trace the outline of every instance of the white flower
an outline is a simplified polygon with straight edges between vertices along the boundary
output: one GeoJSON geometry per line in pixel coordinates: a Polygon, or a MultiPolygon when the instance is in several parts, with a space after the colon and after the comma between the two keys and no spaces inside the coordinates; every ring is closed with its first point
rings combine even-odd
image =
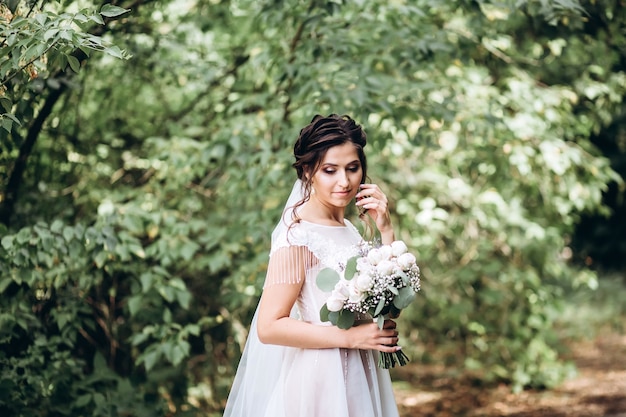
{"type": "Polygon", "coordinates": [[[408,270],[410,267],[416,263],[416,259],[414,255],[408,252],[401,255],[397,258],[397,262],[400,267],[404,270],[408,270]]]}
{"type": "Polygon", "coordinates": [[[398,240],[391,243],[392,255],[396,257],[397,257],[407,252],[408,249],[406,245],[403,241],[398,240]]]}
{"type": "Polygon", "coordinates": [[[335,297],[344,301],[348,299],[350,292],[349,288],[348,281],[342,279],[335,285],[334,289],[331,294],[331,296],[335,296],[335,297]]]}
{"type": "Polygon", "coordinates": [[[355,280],[355,287],[362,291],[368,291],[372,288],[374,283],[372,277],[367,274],[362,273],[357,276],[354,280],[355,280]]]}
{"type": "Polygon", "coordinates": [[[369,262],[368,258],[360,257],[358,258],[357,259],[356,270],[362,273],[369,273],[373,268],[372,264],[369,262]]]}
{"type": "Polygon", "coordinates": [[[392,249],[390,245],[384,245],[379,248],[378,248],[382,256],[382,260],[389,260],[392,256],[392,249]]]}
{"type": "Polygon", "coordinates": [[[367,295],[366,293],[359,290],[355,285],[351,285],[350,288],[350,292],[349,301],[353,303],[359,303],[365,299],[367,295]]]}
{"type": "Polygon", "coordinates": [[[335,292],[333,292],[329,298],[327,300],[326,305],[329,311],[333,312],[337,312],[341,310],[344,305],[345,301],[346,300],[335,297],[335,292]]]}
{"type": "Polygon", "coordinates": [[[329,311],[339,311],[343,308],[345,303],[348,299],[350,295],[350,291],[349,287],[348,282],[344,280],[340,280],[335,286],[331,294],[327,300],[326,304],[329,311]]]}
{"type": "Polygon", "coordinates": [[[385,276],[393,274],[395,266],[395,265],[392,261],[388,260],[382,260],[376,267],[376,271],[380,274],[385,276]]]}
{"type": "Polygon", "coordinates": [[[376,265],[381,261],[383,260],[383,256],[380,250],[376,248],[372,248],[369,252],[368,251],[367,258],[371,265],[376,265]]]}

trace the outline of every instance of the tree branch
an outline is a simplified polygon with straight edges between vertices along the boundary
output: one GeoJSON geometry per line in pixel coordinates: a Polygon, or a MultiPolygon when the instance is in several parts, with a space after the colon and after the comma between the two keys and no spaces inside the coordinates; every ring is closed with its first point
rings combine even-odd
{"type": "Polygon", "coordinates": [[[24,141],[20,147],[18,156],[11,172],[4,195],[4,199],[0,204],[0,222],[8,227],[13,213],[18,192],[23,180],[23,175],[26,169],[27,163],[44,123],[52,111],[53,107],[67,88],[67,84],[63,83],[56,89],[51,91],[46,99],[44,104],[34,120],[30,128],[24,141]]]}

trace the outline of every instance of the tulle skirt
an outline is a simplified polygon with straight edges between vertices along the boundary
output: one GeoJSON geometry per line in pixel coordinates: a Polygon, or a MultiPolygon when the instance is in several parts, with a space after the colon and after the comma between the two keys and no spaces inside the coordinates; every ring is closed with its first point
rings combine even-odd
{"type": "Polygon", "coordinates": [[[398,413],[388,370],[378,368],[376,352],[348,349],[303,349],[263,344],[259,341],[256,331],[256,315],[251,329],[226,406],[224,417],[397,417],[398,413]]]}

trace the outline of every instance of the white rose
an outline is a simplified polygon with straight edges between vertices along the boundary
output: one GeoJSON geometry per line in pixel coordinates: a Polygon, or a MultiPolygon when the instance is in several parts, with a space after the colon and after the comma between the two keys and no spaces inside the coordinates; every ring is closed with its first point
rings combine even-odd
{"type": "Polygon", "coordinates": [[[382,260],[389,260],[392,256],[392,249],[390,245],[384,245],[379,248],[378,248],[382,256],[382,260]]]}
{"type": "Polygon", "coordinates": [[[334,292],[333,292],[326,302],[326,305],[329,311],[333,312],[337,312],[341,310],[343,308],[345,301],[344,299],[341,299],[334,296],[334,292]]]}
{"type": "Polygon", "coordinates": [[[373,268],[372,264],[370,264],[369,260],[366,258],[361,257],[357,259],[357,261],[356,270],[362,273],[369,273],[373,268]]]}
{"type": "Polygon", "coordinates": [[[332,290],[331,296],[335,296],[337,298],[345,301],[349,297],[350,293],[348,286],[348,281],[342,280],[340,280],[335,286],[333,292],[332,290]]]}
{"type": "Polygon", "coordinates": [[[368,251],[367,258],[371,265],[377,265],[382,259],[383,261],[383,256],[379,249],[375,248],[374,248],[369,251],[369,253],[368,251]]]}
{"type": "Polygon", "coordinates": [[[414,255],[408,252],[401,255],[397,258],[397,262],[400,267],[404,270],[408,270],[412,265],[416,263],[416,259],[414,255]]]}
{"type": "Polygon", "coordinates": [[[362,301],[366,298],[366,293],[365,293],[361,291],[355,286],[350,286],[350,292],[349,301],[353,303],[359,303],[362,301]]]}
{"type": "Polygon", "coordinates": [[[393,256],[397,257],[407,252],[408,249],[406,245],[403,241],[397,240],[399,241],[395,241],[391,244],[392,254],[393,256]]]}
{"type": "Polygon", "coordinates": [[[393,274],[395,266],[395,265],[392,261],[388,260],[383,260],[376,266],[376,270],[379,274],[384,275],[389,275],[393,274]]]}
{"type": "Polygon", "coordinates": [[[366,274],[360,274],[356,277],[355,282],[355,287],[362,291],[369,291],[373,286],[373,281],[372,277],[366,274]]]}

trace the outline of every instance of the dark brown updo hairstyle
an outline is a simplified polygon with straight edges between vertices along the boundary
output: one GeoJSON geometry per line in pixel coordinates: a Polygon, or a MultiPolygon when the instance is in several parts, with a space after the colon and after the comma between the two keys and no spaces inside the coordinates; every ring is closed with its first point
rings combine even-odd
{"type": "Polygon", "coordinates": [[[365,154],[363,149],[366,145],[366,135],[361,126],[354,121],[350,116],[344,115],[331,114],[326,117],[319,115],[314,116],[310,124],[301,129],[299,136],[294,146],[294,152],[295,162],[291,165],[296,169],[298,178],[304,183],[303,199],[294,205],[293,215],[296,222],[299,220],[297,216],[296,209],[310,199],[312,178],[319,168],[328,150],[334,146],[352,143],[356,149],[362,170],[361,184],[367,177],[367,163],[365,154]]]}

